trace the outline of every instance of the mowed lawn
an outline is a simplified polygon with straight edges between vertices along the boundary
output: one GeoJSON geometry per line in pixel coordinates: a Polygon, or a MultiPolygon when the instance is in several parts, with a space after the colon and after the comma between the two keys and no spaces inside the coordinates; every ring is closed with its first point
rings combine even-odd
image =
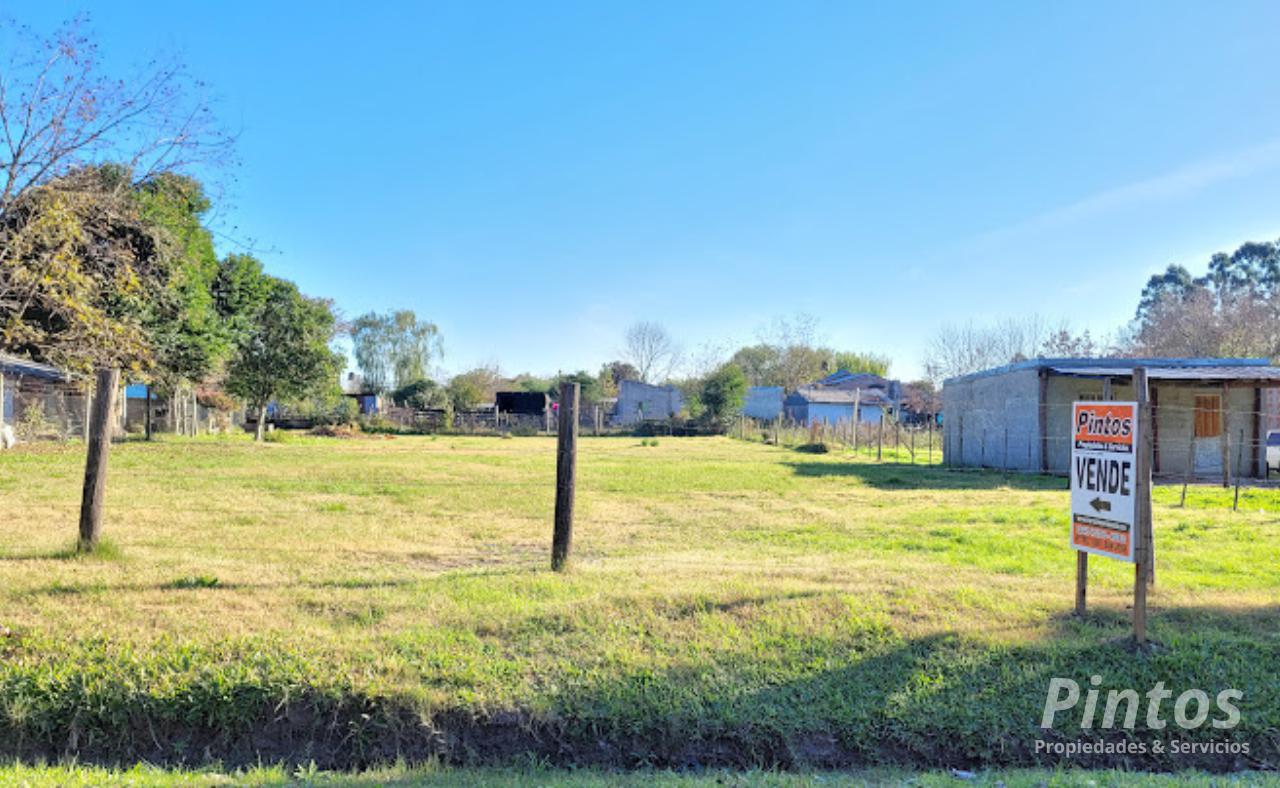
{"type": "Polygon", "coordinates": [[[1157,582],[1151,597],[1154,654],[1136,655],[1125,647],[1133,567],[1094,558],[1089,619],[1072,618],[1075,556],[1067,547],[1065,480],[874,463],[838,453],[818,455],[729,439],[582,438],[572,572],[556,575],[548,569],[554,487],[553,438],[438,437],[296,438],[262,446],[237,438],[128,442],[112,452],[105,531],[111,547],[101,557],[73,558],[83,447],[36,447],[0,454],[0,756],[243,764],[283,761],[346,768],[406,757],[465,763],[683,767],[697,765],[815,768],[854,765],[957,767],[1064,763],[1034,750],[1036,738],[1076,739],[1079,715],[1063,714],[1053,732],[1038,728],[1050,677],[1102,677],[1102,688],[1243,690],[1236,731],[1164,729],[1106,733],[1107,738],[1250,742],[1250,756],[1072,760],[1074,764],[1217,769],[1277,766],[1280,716],[1280,491],[1245,490],[1237,513],[1222,488],[1193,488],[1184,509],[1176,487],[1156,491],[1157,582]]]}

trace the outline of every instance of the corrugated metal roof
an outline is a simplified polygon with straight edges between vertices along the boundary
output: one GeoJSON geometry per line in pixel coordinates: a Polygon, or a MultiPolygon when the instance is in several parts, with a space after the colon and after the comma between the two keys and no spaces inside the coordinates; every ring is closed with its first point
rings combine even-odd
{"type": "Polygon", "coordinates": [[[62,381],[67,379],[67,375],[55,367],[8,354],[0,353],[0,371],[13,375],[18,375],[56,381],[62,381]]]}
{"type": "Polygon", "coordinates": [[[1214,367],[1270,367],[1270,360],[1265,358],[1168,358],[1147,357],[1143,358],[1036,358],[955,377],[944,381],[944,386],[949,383],[957,383],[1030,369],[1051,369],[1060,370],[1060,374],[1079,374],[1078,370],[1086,368],[1102,369],[1114,374],[1129,374],[1119,371],[1139,366],[1153,368],[1180,369],[1214,367]]]}
{"type": "MultiPolygon", "coordinates": [[[[1234,380],[1263,381],[1280,381],[1280,368],[1267,365],[1239,366],[1234,365],[1228,366],[1219,365],[1213,366],[1178,367],[1147,367],[1148,379],[1159,380],[1217,381],[1234,380]]],[[[1049,369],[1056,374],[1080,377],[1132,377],[1134,367],[1102,367],[1054,366],[1049,369]]]]}
{"type": "Polygon", "coordinates": [[[793,396],[809,403],[840,404],[853,404],[857,401],[865,405],[881,405],[887,402],[886,398],[878,391],[870,390],[857,390],[812,386],[814,387],[802,387],[794,392],[793,396]]]}
{"type": "Polygon", "coordinates": [[[817,385],[836,385],[840,384],[860,386],[865,388],[877,385],[883,387],[888,386],[888,381],[883,377],[870,373],[853,373],[842,369],[817,381],[817,385]]]}

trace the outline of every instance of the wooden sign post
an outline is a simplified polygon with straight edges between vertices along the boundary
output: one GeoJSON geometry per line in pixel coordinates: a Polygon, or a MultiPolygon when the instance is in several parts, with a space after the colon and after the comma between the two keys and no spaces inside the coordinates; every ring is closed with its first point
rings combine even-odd
{"type": "Polygon", "coordinates": [[[1071,496],[1071,546],[1080,552],[1077,559],[1076,613],[1083,616],[1087,602],[1087,552],[1135,563],[1134,634],[1139,645],[1146,640],[1146,590],[1151,577],[1151,460],[1153,435],[1146,369],[1138,368],[1133,374],[1136,402],[1078,402],[1074,403],[1070,478],[1071,496]]]}
{"type": "Polygon", "coordinates": [[[1147,590],[1153,576],[1153,543],[1151,502],[1153,435],[1148,379],[1145,368],[1135,368],[1133,381],[1139,414],[1137,466],[1137,516],[1135,524],[1135,575],[1133,617],[1134,635],[1136,643],[1140,646],[1146,643],[1147,611],[1147,590]]]}
{"type": "Polygon", "coordinates": [[[580,388],[578,383],[562,383],[558,414],[558,434],[556,490],[551,566],[554,571],[563,571],[567,565],[571,549],[576,477],[576,457],[580,388]]]}

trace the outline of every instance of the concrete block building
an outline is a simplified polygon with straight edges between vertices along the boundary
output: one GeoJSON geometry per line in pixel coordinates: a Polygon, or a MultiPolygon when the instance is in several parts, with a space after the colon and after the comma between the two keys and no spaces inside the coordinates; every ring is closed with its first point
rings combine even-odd
{"type": "Polygon", "coordinates": [[[1228,468],[1232,476],[1265,477],[1266,430],[1275,415],[1268,412],[1277,400],[1268,394],[1280,386],[1280,369],[1265,359],[1141,358],[1048,359],[1037,358],[944,381],[943,394],[944,463],[957,467],[983,467],[1062,474],[1069,470],[1072,405],[1077,400],[1101,400],[1108,386],[1114,400],[1133,400],[1132,380],[1134,367],[1146,367],[1153,414],[1153,474],[1168,477],[1223,477],[1228,468]]]}
{"type": "Polygon", "coordinates": [[[745,416],[759,420],[772,421],[781,415],[783,407],[784,389],[780,386],[754,386],[748,388],[745,395],[742,411],[745,416]]]}
{"type": "Polygon", "coordinates": [[[642,423],[646,421],[667,421],[680,414],[684,407],[684,401],[681,392],[675,386],[667,385],[659,386],[631,380],[622,380],[619,387],[619,395],[611,419],[612,424],[619,426],[628,426],[642,423]]]}

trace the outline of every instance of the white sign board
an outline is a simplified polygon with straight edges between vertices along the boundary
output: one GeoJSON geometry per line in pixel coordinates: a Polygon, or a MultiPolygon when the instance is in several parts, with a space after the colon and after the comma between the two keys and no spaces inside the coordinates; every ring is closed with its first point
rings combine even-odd
{"type": "Polygon", "coordinates": [[[1073,410],[1071,473],[1071,545],[1075,549],[1133,562],[1138,483],[1136,462],[1139,443],[1137,402],[1075,402],[1073,410]]]}

